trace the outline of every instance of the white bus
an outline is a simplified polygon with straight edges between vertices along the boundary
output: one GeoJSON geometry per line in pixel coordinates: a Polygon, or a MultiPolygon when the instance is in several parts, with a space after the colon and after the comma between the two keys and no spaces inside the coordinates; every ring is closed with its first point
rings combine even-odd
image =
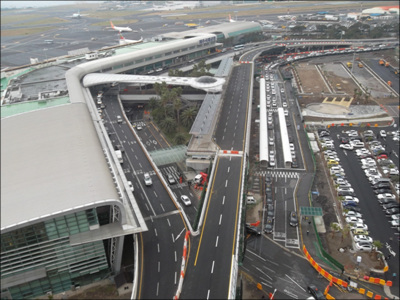
{"type": "Polygon", "coordinates": [[[245,49],[244,48],[244,45],[242,44],[243,45],[238,45],[234,46],[234,51],[241,50],[245,49]]]}

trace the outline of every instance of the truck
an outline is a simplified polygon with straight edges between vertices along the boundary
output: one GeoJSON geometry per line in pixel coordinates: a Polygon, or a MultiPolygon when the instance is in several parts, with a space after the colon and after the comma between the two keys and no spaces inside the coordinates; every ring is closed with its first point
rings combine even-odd
{"type": "Polygon", "coordinates": [[[347,66],[348,68],[352,68],[352,62],[347,62],[347,66]]]}
{"type": "Polygon", "coordinates": [[[115,150],[115,153],[118,159],[119,163],[123,164],[121,163],[123,163],[123,159],[121,150],[115,150]]]}

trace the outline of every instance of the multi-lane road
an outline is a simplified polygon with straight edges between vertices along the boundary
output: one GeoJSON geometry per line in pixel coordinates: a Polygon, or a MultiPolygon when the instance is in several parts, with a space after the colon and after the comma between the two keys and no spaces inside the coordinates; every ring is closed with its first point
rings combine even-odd
{"type": "Polygon", "coordinates": [[[105,122],[110,139],[114,146],[122,145],[124,149],[122,167],[127,179],[133,183],[134,189],[134,195],[148,227],[148,231],[140,234],[139,240],[140,246],[140,257],[138,298],[161,299],[168,298],[172,299],[177,290],[183,251],[183,244],[185,233],[187,229],[181,213],[167,192],[163,182],[159,178],[149,161],[133,131],[131,124],[126,122],[118,123],[116,115],[123,115],[116,95],[106,92],[102,98],[107,107],[103,110],[105,122]],[[149,172],[153,183],[150,187],[144,184],[143,172],[149,172]]]}

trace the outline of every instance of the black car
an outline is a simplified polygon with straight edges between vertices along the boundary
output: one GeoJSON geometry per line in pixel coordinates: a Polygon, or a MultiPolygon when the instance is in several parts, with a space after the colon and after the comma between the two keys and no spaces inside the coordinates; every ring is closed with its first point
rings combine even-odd
{"type": "Polygon", "coordinates": [[[396,214],[400,212],[400,210],[397,206],[397,208],[392,208],[385,211],[385,212],[387,215],[391,215],[396,214]]]}
{"type": "Polygon", "coordinates": [[[268,217],[266,221],[266,226],[265,224],[264,232],[268,234],[268,233],[272,233],[273,229],[273,227],[274,219],[272,217],[268,217]]]}
{"type": "Polygon", "coordinates": [[[397,203],[396,200],[395,200],[392,198],[381,198],[383,199],[378,199],[378,201],[381,205],[385,205],[391,203],[397,203]]]}
{"type": "Polygon", "coordinates": [[[267,206],[268,205],[273,205],[274,203],[272,197],[266,197],[267,206]]]}
{"type": "Polygon", "coordinates": [[[391,189],[389,188],[382,188],[378,189],[375,189],[374,192],[376,194],[378,194],[391,193],[391,189]]]}
{"type": "Polygon", "coordinates": [[[355,193],[350,191],[339,191],[338,194],[338,196],[355,196],[355,193]]]}
{"type": "Polygon", "coordinates": [[[293,159],[291,165],[292,168],[298,168],[299,167],[296,159],[293,159]]]}
{"type": "Polygon", "coordinates": [[[290,226],[298,226],[298,217],[296,212],[295,211],[291,211],[289,215],[289,222],[290,226]]]}
{"type": "Polygon", "coordinates": [[[314,284],[310,284],[307,288],[308,292],[316,299],[325,299],[325,298],[322,291],[317,288],[314,284]]]}
{"type": "Polygon", "coordinates": [[[272,183],[272,179],[271,175],[266,175],[265,179],[265,183],[268,184],[268,183],[271,184],[272,183]]]}
{"type": "Polygon", "coordinates": [[[340,140],[342,144],[346,144],[349,143],[349,139],[345,137],[341,137],[340,140]]]}
{"type": "Polygon", "coordinates": [[[400,207],[399,203],[389,203],[384,205],[383,204],[383,209],[387,210],[388,209],[394,208],[398,208],[400,207]]]}
{"type": "Polygon", "coordinates": [[[361,209],[359,207],[353,206],[346,206],[346,208],[348,211],[361,212],[361,209]]]}
{"type": "Polygon", "coordinates": [[[261,235],[261,231],[256,227],[248,224],[246,224],[246,227],[247,233],[257,235],[257,236],[261,235]]]}

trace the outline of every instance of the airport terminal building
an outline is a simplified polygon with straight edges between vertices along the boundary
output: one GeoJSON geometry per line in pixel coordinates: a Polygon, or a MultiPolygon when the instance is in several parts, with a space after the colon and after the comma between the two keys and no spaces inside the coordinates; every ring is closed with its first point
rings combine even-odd
{"type": "MultiPolygon", "coordinates": [[[[57,59],[49,68],[57,66],[62,70],[69,69],[65,74],[64,86],[68,89],[67,95],[38,99],[23,92],[20,99],[9,97],[10,76],[2,72],[2,98],[1,197],[2,201],[1,218],[1,299],[26,299],[48,294],[53,294],[76,288],[118,274],[121,265],[124,236],[146,231],[147,227],[116,156],[113,147],[98,113],[90,90],[82,85],[83,78],[90,73],[117,74],[146,74],[160,68],[167,68],[173,65],[194,59],[206,57],[222,46],[216,33],[189,31],[182,36],[158,42],[129,45],[116,48],[112,56],[85,62],[84,56],[57,59]]],[[[258,23],[238,22],[230,29],[232,34],[248,31],[250,27],[261,32],[261,27],[258,23]]],[[[29,66],[29,72],[26,68],[19,71],[26,78],[39,69],[43,71],[42,66],[29,66]]],[[[40,91],[49,88],[39,81],[33,90],[40,91]]],[[[222,24],[221,32],[228,31],[228,25],[222,24]]],[[[18,70],[13,70],[13,78],[18,78],[18,70]]]]}

